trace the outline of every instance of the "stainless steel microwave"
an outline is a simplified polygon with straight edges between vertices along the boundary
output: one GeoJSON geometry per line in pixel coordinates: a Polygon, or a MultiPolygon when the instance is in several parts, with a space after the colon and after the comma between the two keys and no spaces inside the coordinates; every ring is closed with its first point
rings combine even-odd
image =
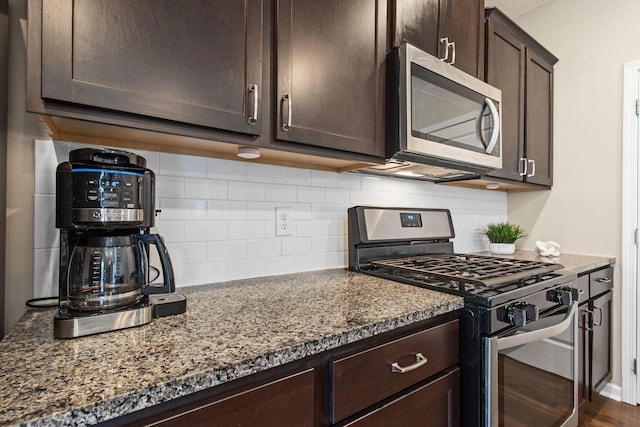
{"type": "Polygon", "coordinates": [[[388,61],[387,112],[387,164],[370,168],[367,172],[401,176],[434,181],[446,181],[467,179],[483,175],[494,169],[502,169],[501,142],[501,91],[437,58],[409,44],[405,44],[391,52],[388,61]]]}

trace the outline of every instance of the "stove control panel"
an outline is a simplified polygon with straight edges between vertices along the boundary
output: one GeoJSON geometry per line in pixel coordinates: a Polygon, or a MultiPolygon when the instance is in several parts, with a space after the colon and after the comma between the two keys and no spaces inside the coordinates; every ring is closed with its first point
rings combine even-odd
{"type": "Polygon", "coordinates": [[[504,307],[497,308],[497,316],[498,320],[508,323],[511,325],[519,327],[524,327],[529,322],[538,320],[538,309],[536,305],[530,304],[523,302],[517,302],[504,307]]]}

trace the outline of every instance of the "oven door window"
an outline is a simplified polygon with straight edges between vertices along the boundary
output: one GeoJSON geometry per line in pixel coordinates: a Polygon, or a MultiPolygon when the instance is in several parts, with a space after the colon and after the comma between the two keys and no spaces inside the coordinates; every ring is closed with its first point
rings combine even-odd
{"type": "Polygon", "coordinates": [[[411,67],[411,132],[413,137],[461,148],[472,151],[499,156],[499,146],[498,142],[499,122],[498,115],[499,107],[498,102],[485,97],[470,89],[451,81],[412,62],[411,67]]]}
{"type": "Polygon", "coordinates": [[[569,425],[571,420],[576,419],[577,388],[576,384],[577,368],[575,347],[577,330],[575,308],[560,310],[553,314],[503,335],[485,340],[489,364],[488,371],[490,378],[488,407],[492,409],[488,415],[490,426],[527,426],[531,425],[558,426],[569,425]],[[541,333],[555,328],[552,335],[541,333]]]}

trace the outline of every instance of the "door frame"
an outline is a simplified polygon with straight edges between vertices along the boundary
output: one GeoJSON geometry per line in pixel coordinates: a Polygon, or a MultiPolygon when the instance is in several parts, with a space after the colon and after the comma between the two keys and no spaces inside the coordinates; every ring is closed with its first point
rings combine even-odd
{"type": "Polygon", "coordinates": [[[638,272],[639,258],[638,247],[635,241],[636,229],[640,228],[639,224],[638,193],[640,189],[638,169],[640,162],[638,146],[639,142],[639,119],[636,113],[636,100],[640,98],[640,60],[625,64],[624,69],[623,92],[623,136],[622,159],[622,212],[621,261],[620,265],[621,277],[621,397],[622,401],[634,405],[638,404],[639,388],[638,376],[633,371],[634,361],[638,356],[638,321],[637,310],[640,306],[638,299],[638,272]]]}

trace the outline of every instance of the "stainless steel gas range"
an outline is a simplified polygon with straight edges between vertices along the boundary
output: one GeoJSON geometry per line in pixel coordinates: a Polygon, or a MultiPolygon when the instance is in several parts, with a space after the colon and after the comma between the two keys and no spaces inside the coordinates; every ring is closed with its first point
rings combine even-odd
{"type": "Polygon", "coordinates": [[[578,293],[575,274],[559,272],[563,265],[537,261],[524,261],[503,257],[455,253],[451,239],[455,237],[450,211],[443,209],[391,208],[358,206],[348,209],[349,269],[362,273],[463,296],[466,304],[459,314],[461,333],[461,355],[462,425],[483,427],[523,425],[556,426],[577,426],[577,307],[578,293]]]}

